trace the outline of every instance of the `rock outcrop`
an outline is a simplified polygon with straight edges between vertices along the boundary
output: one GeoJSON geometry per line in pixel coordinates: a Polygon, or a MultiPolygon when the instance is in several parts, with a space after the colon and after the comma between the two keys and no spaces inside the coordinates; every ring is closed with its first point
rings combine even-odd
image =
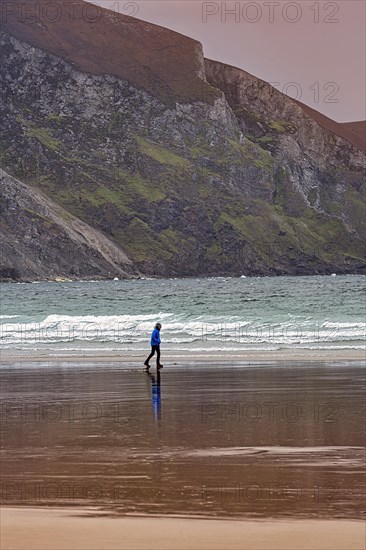
{"type": "Polygon", "coordinates": [[[128,278],[135,277],[139,275],[133,267],[132,263],[120,248],[115,245],[102,234],[70,214],[37,190],[31,188],[0,170],[0,238],[2,242],[0,280],[54,280],[58,278],[82,279],[111,277],[128,278]]]}

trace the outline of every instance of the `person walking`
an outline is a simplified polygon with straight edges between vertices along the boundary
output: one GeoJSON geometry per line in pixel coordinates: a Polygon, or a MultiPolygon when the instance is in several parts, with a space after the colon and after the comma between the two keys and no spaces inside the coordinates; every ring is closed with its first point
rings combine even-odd
{"type": "Polygon", "coordinates": [[[155,352],[157,355],[157,369],[163,368],[163,365],[160,364],[160,346],[161,340],[160,335],[160,331],[162,327],[161,323],[157,323],[152,333],[150,341],[151,348],[151,352],[150,354],[144,363],[147,372],[151,367],[149,363],[150,359],[154,356],[155,352]]]}

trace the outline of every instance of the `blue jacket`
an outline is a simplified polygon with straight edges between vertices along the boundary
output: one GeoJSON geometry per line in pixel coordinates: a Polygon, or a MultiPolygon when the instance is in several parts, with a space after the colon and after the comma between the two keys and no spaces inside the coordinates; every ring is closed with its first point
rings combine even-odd
{"type": "Polygon", "coordinates": [[[160,336],[160,331],[156,328],[155,328],[152,333],[150,342],[151,346],[156,346],[160,345],[161,341],[160,336]]]}

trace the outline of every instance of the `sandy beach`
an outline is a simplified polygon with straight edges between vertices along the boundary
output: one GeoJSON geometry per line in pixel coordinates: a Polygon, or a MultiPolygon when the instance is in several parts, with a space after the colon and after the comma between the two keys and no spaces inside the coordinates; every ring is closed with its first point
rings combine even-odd
{"type": "Polygon", "coordinates": [[[1,549],[6,550],[178,550],[269,550],[311,550],[365,550],[365,524],[360,521],[318,521],[314,520],[292,521],[247,521],[170,519],[158,518],[124,518],[112,519],[98,516],[87,510],[77,514],[64,509],[14,509],[4,508],[2,512],[2,522],[1,549]]]}
{"type": "Polygon", "coordinates": [[[154,368],[149,375],[126,358],[121,364],[112,360],[76,361],[61,359],[57,361],[15,361],[1,364],[2,432],[2,548],[19,550],[154,549],[302,549],[307,550],[364,548],[364,492],[365,478],[364,389],[365,370],[363,361],[319,360],[256,361],[253,365],[245,361],[208,362],[206,358],[165,367],[158,377],[154,368]]]}

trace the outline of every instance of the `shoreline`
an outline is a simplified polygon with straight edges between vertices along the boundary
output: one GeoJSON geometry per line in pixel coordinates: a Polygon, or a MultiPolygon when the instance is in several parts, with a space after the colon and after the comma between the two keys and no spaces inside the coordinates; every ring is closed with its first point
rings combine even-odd
{"type": "Polygon", "coordinates": [[[323,519],[287,520],[239,520],[156,517],[147,516],[137,517],[107,517],[94,508],[79,510],[60,508],[41,508],[5,507],[1,510],[2,523],[1,548],[5,550],[101,550],[175,550],[294,550],[365,550],[365,523],[361,520],[323,519]]]}
{"type": "Polygon", "coordinates": [[[49,278],[34,279],[22,278],[17,279],[5,278],[0,279],[0,284],[10,285],[13,284],[42,284],[55,283],[59,284],[70,283],[87,283],[122,282],[151,280],[158,281],[175,280],[179,279],[184,280],[228,279],[250,279],[267,278],[294,277],[298,278],[303,277],[323,277],[346,276],[366,276],[365,267],[361,266],[350,270],[346,269],[340,269],[334,265],[333,268],[325,268],[323,272],[318,270],[315,274],[312,270],[297,271],[293,273],[287,272],[282,272],[276,273],[272,272],[254,273],[247,274],[243,273],[239,274],[218,274],[164,275],[156,275],[140,274],[123,277],[121,275],[114,277],[109,276],[101,277],[96,276],[90,277],[74,278],[62,275],[49,278]]]}
{"type": "MultiPolygon", "coordinates": [[[[208,363],[212,365],[223,362],[227,363],[242,362],[252,364],[263,363],[299,361],[306,362],[353,362],[366,361],[366,350],[343,350],[327,350],[287,349],[267,351],[253,350],[242,352],[232,352],[228,351],[215,353],[211,352],[195,352],[165,353],[162,349],[162,360],[170,362],[175,366],[190,363],[208,363]]],[[[112,353],[106,353],[94,355],[90,353],[84,355],[78,354],[74,355],[52,354],[27,353],[17,354],[7,354],[0,351],[0,364],[9,363],[50,363],[54,362],[73,363],[115,363],[122,364],[135,363],[142,364],[148,352],[148,348],[144,354],[124,353],[122,349],[120,354],[112,353]]]]}

